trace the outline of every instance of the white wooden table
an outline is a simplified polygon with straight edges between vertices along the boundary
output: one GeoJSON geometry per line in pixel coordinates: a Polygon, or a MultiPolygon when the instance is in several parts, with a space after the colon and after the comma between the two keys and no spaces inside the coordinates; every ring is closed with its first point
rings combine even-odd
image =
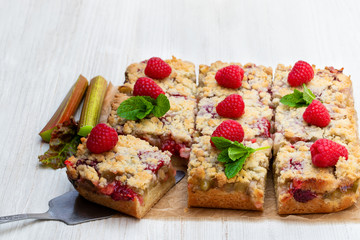
{"type": "MultiPolygon", "coordinates": [[[[63,170],[44,169],[39,166],[37,156],[47,150],[47,145],[41,143],[38,132],[49,119],[76,78],[81,73],[89,78],[100,74],[115,84],[123,83],[125,66],[131,63],[154,56],[168,58],[172,55],[197,63],[210,63],[216,60],[250,62],[276,67],[277,63],[294,64],[299,58],[322,67],[329,65],[345,68],[345,73],[352,75],[358,112],[360,105],[360,75],[359,71],[360,55],[360,1],[320,1],[231,1],[227,0],[197,1],[173,1],[61,0],[0,0],[0,6],[0,183],[0,215],[46,211],[48,200],[72,189],[63,170]]],[[[0,225],[0,239],[7,239],[302,239],[359,239],[360,233],[359,223],[350,222],[314,223],[281,221],[225,221],[220,219],[216,221],[201,219],[197,221],[173,220],[138,220],[117,217],[101,221],[72,226],[53,221],[25,221],[0,225]]]]}

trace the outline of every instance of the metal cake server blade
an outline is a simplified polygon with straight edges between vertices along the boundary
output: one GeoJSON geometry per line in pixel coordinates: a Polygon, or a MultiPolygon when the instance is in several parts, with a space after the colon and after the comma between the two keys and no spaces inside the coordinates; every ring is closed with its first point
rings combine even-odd
{"type": "MultiPolygon", "coordinates": [[[[42,213],[22,214],[0,217],[0,224],[10,222],[28,219],[49,220],[56,220],[61,221],[69,225],[73,225],[90,221],[103,219],[108,218],[120,212],[118,212],[112,209],[91,202],[80,196],[77,191],[73,190],[68,192],[49,201],[49,209],[46,213],[42,213]]],[[[175,182],[178,183],[185,175],[185,171],[177,170],[175,178],[175,182]]]]}

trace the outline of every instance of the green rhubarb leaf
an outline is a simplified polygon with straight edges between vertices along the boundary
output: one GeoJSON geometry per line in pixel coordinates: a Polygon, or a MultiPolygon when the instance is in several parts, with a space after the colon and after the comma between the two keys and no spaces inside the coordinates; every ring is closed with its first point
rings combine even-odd
{"type": "Polygon", "coordinates": [[[51,138],[49,144],[49,150],[44,153],[44,154],[39,156],[39,161],[45,166],[50,167],[55,169],[65,167],[64,161],[75,154],[77,150],[77,146],[79,145],[80,141],[80,136],[76,135],[77,129],[77,125],[75,121],[71,118],[70,120],[56,126],[54,130],[51,135],[51,138]]]}

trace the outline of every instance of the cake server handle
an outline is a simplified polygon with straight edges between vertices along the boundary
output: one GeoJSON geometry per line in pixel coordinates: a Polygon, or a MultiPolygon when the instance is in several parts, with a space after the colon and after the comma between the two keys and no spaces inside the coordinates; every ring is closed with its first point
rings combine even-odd
{"type": "Polygon", "coordinates": [[[28,219],[35,219],[44,220],[55,219],[47,212],[43,213],[39,213],[25,214],[21,214],[6,216],[0,217],[0,224],[16,221],[28,219]]]}

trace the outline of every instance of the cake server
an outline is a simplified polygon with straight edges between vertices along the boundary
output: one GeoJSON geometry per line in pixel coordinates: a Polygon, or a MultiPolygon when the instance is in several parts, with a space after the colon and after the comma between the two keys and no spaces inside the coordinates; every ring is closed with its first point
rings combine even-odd
{"type": "MultiPolygon", "coordinates": [[[[0,224],[10,222],[21,220],[29,219],[48,220],[56,220],[61,221],[69,225],[73,225],[90,221],[103,219],[108,218],[118,213],[118,212],[112,209],[91,202],[85,199],[79,195],[77,191],[73,190],[68,192],[49,201],[49,210],[44,213],[40,213],[22,214],[0,217],[0,224]]],[[[177,170],[175,178],[175,182],[178,183],[185,175],[185,171],[177,170]]]]}

